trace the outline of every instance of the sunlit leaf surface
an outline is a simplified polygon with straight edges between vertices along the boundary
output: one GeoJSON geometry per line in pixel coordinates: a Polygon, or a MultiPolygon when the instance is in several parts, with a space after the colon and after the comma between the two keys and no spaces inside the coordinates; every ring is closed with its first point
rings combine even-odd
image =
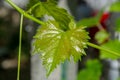
{"type": "Polygon", "coordinates": [[[53,21],[48,21],[46,24],[39,28],[36,35],[34,36],[35,40],[34,44],[35,48],[34,52],[36,53],[40,53],[41,55],[42,61],[43,59],[43,64],[45,67],[47,71],[47,75],[49,75],[53,69],[55,69],[57,65],[66,60],[70,60],[70,56],[71,57],[75,60],[73,61],[78,61],[81,57],[82,55],[86,55],[85,54],[84,48],[86,48],[86,43],[89,37],[88,38],[88,33],[83,29],[85,28],[76,28],[75,25],[73,25],[73,22],[70,23],[70,27],[71,27],[70,30],[65,31],[61,30],[59,24],[57,22],[53,21]],[[72,25],[75,27],[72,27],[71,25],[72,25]]]}

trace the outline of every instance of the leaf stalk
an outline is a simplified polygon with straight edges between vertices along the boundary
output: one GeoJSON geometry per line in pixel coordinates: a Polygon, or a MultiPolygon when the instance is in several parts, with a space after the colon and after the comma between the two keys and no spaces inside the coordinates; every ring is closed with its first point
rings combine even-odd
{"type": "Polygon", "coordinates": [[[18,65],[17,76],[17,80],[20,80],[20,69],[21,57],[21,52],[22,40],[22,33],[23,21],[23,15],[21,15],[20,23],[20,27],[19,40],[19,46],[18,59],[18,65]]]}
{"type": "Polygon", "coordinates": [[[89,42],[87,42],[87,46],[88,45],[94,48],[108,52],[115,55],[120,57],[120,54],[110,50],[99,46],[89,42]]]}
{"type": "Polygon", "coordinates": [[[44,25],[45,23],[44,22],[39,20],[39,19],[36,18],[31,15],[30,15],[22,9],[15,4],[10,0],[6,0],[6,2],[7,2],[13,7],[21,14],[23,14],[26,18],[30,19],[39,24],[44,25]]]}

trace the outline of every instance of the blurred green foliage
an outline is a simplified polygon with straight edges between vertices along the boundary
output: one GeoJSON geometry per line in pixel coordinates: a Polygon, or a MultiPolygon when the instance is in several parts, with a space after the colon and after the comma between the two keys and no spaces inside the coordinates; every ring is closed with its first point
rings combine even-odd
{"type": "Polygon", "coordinates": [[[99,60],[88,60],[86,63],[86,68],[85,68],[79,71],[81,72],[78,73],[77,80],[100,80],[100,79],[102,72],[102,65],[99,60]]]}
{"type": "Polygon", "coordinates": [[[102,30],[98,31],[95,35],[95,40],[100,44],[104,43],[109,37],[109,35],[105,30],[102,30]]]}
{"type": "MultiPolygon", "coordinates": [[[[118,40],[111,40],[101,45],[101,47],[105,48],[106,49],[111,50],[115,52],[120,54],[120,41],[118,40]]],[[[100,54],[101,59],[119,59],[119,56],[111,54],[105,51],[101,50],[100,49],[101,56],[100,54]]]]}
{"type": "Polygon", "coordinates": [[[120,32],[120,18],[117,18],[115,24],[116,29],[115,27],[115,29],[116,31],[120,32]]]}
{"type": "Polygon", "coordinates": [[[118,1],[114,3],[110,6],[110,11],[113,12],[120,12],[120,2],[118,1]]]}

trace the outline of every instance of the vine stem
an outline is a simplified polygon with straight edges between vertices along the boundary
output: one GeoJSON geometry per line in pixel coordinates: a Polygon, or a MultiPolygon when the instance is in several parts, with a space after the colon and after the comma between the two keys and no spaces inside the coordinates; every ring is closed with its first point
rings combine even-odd
{"type": "Polygon", "coordinates": [[[97,49],[105,51],[115,55],[120,57],[120,54],[110,50],[99,46],[89,42],[87,42],[87,46],[88,45],[97,49]]]}
{"type": "Polygon", "coordinates": [[[32,20],[39,24],[45,25],[44,24],[44,22],[39,20],[39,19],[36,18],[31,15],[30,15],[22,9],[15,4],[10,0],[6,0],[6,2],[7,2],[14,8],[21,14],[22,14],[27,18],[32,20]]]}
{"type": "Polygon", "coordinates": [[[21,52],[22,40],[22,33],[23,21],[23,15],[21,14],[20,24],[20,28],[19,39],[19,47],[18,60],[18,65],[17,76],[17,80],[20,80],[20,69],[21,57],[21,52]]]}

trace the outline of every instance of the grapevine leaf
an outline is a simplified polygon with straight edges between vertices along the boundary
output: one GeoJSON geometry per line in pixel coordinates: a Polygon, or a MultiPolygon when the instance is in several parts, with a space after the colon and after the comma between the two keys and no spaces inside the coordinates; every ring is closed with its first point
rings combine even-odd
{"type": "Polygon", "coordinates": [[[86,64],[86,68],[81,70],[78,74],[77,80],[99,80],[102,72],[102,64],[97,60],[88,60],[86,64]]]}
{"type": "MultiPolygon", "coordinates": [[[[57,22],[53,21],[48,21],[47,23],[38,29],[37,33],[34,38],[35,38],[35,40],[34,44],[35,48],[34,52],[36,53],[40,53],[41,55],[41,59],[43,60],[43,64],[45,67],[47,71],[47,77],[57,66],[57,65],[66,60],[70,60],[71,55],[72,56],[74,60],[74,61],[78,61],[81,57],[82,55],[86,55],[85,54],[84,48],[86,48],[86,44],[88,37],[89,39],[87,32],[82,28],[77,28],[73,27],[73,28],[67,31],[64,31],[60,29],[60,25],[57,22]]],[[[73,21],[72,24],[73,26],[73,21]]]]}
{"type": "Polygon", "coordinates": [[[69,28],[67,27],[70,22],[72,18],[71,15],[69,15],[65,9],[61,8],[58,7],[53,0],[49,0],[45,2],[41,2],[37,3],[31,8],[30,9],[28,12],[31,13],[36,17],[38,17],[38,18],[43,16],[46,15],[52,16],[58,23],[59,21],[59,26],[60,24],[63,30],[67,30],[69,28]]]}
{"type": "Polygon", "coordinates": [[[104,30],[102,30],[100,31],[95,34],[95,38],[99,44],[103,43],[109,38],[109,34],[104,30]]]}
{"type": "Polygon", "coordinates": [[[118,2],[113,3],[110,7],[110,11],[113,12],[120,12],[120,2],[116,1],[118,2]]]}
{"type": "MultiPolygon", "coordinates": [[[[120,41],[116,40],[112,41],[110,41],[100,46],[106,49],[111,50],[117,53],[120,53],[120,41]]],[[[120,58],[120,57],[109,53],[105,51],[101,50],[100,53],[101,53],[100,57],[103,59],[107,59],[105,58],[110,59],[116,59],[120,58]]]]}

